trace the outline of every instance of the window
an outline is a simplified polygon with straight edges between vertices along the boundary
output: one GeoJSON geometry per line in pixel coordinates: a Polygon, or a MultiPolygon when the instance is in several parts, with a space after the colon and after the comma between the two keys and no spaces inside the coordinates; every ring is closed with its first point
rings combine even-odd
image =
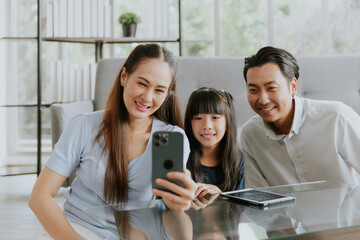
{"type": "MultiPolygon", "coordinates": [[[[332,54],[351,54],[360,52],[360,33],[358,25],[360,21],[360,1],[356,0],[331,1],[325,0],[307,0],[299,1],[277,0],[182,0],[182,20],[183,56],[247,56],[254,53],[260,48],[266,45],[271,45],[285,49],[297,56],[312,56],[332,54]]],[[[15,162],[36,164],[37,138],[37,115],[35,106],[20,107],[25,104],[37,104],[37,70],[35,62],[37,58],[36,39],[8,40],[1,39],[0,44],[0,58],[0,107],[0,131],[7,133],[0,136],[0,166],[15,162]]],[[[37,29],[37,0],[0,0],[0,37],[36,37],[37,29]]],[[[93,63],[95,59],[95,48],[93,44],[42,42],[43,64],[42,80],[43,103],[49,103],[46,93],[47,86],[46,75],[46,60],[62,60],[75,67],[83,63],[93,63]]],[[[117,19],[120,14],[127,11],[134,11],[142,17],[142,23],[138,24],[137,38],[149,37],[148,28],[152,25],[148,22],[150,5],[148,0],[126,1],[105,0],[107,4],[113,4],[112,20],[114,37],[120,37],[122,31],[117,19]]],[[[168,38],[178,38],[178,0],[167,0],[166,28],[168,38]]],[[[50,116],[48,108],[43,108],[42,113],[43,154],[48,154],[51,150],[50,116]]],[[[126,57],[135,44],[104,44],[103,57],[126,57]]],[[[178,54],[178,43],[165,43],[167,47],[178,54]]],[[[53,0],[42,0],[43,6],[53,0]]]]}
{"type": "MultiPolygon", "coordinates": [[[[22,165],[30,165],[34,166],[36,162],[37,141],[36,136],[37,122],[35,105],[37,98],[37,67],[36,63],[37,55],[36,35],[37,21],[37,5],[35,0],[2,0],[0,3],[0,14],[2,19],[0,27],[0,37],[11,37],[20,39],[4,40],[3,38],[0,43],[0,50],[1,54],[0,61],[2,68],[0,72],[0,106],[2,106],[0,112],[0,119],[2,134],[0,141],[1,145],[0,166],[11,164],[22,165]]],[[[33,168],[25,171],[34,172],[36,168],[32,167],[33,168]]]]}
{"type": "Polygon", "coordinates": [[[271,45],[285,49],[298,56],[311,56],[335,54],[351,54],[360,52],[360,33],[358,26],[360,19],[360,2],[356,0],[330,1],[326,0],[308,0],[298,1],[276,0],[208,0],[199,1],[183,0],[183,35],[185,42],[185,55],[192,56],[247,56],[254,53],[263,46],[271,45]],[[220,33],[220,38],[214,37],[214,32],[220,33]],[[214,49],[218,46],[219,50],[214,49]]]}

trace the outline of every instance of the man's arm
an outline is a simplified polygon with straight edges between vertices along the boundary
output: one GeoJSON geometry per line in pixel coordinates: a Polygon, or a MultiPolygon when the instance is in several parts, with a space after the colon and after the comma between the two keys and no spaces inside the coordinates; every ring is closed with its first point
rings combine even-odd
{"type": "Polygon", "coordinates": [[[259,167],[257,162],[253,156],[251,149],[248,142],[246,140],[246,136],[242,131],[241,138],[241,144],[242,152],[244,156],[245,170],[245,184],[246,188],[253,187],[265,187],[269,186],[269,184],[263,175],[259,167]]]}
{"type": "Polygon", "coordinates": [[[339,153],[344,160],[348,161],[355,170],[360,174],[360,117],[354,110],[347,106],[345,106],[340,117],[339,122],[339,131],[338,138],[336,139],[339,151],[339,153]]]}

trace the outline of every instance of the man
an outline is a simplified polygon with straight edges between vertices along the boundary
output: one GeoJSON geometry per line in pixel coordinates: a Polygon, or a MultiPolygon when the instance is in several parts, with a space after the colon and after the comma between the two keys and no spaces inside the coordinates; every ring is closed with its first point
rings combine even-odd
{"type": "Polygon", "coordinates": [[[245,159],[245,182],[247,187],[261,187],[324,180],[332,180],[347,183],[351,185],[360,185],[360,116],[348,106],[340,102],[313,100],[297,97],[297,83],[299,76],[299,69],[296,59],[289,53],[284,50],[272,47],[263,47],[256,55],[246,58],[243,72],[247,87],[247,95],[248,101],[252,108],[258,115],[250,119],[244,126],[241,133],[241,144],[245,159]]]}

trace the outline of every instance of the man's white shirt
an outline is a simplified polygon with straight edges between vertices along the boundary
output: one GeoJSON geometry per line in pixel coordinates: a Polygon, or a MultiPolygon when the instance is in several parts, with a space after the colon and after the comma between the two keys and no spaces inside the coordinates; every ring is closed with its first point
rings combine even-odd
{"type": "Polygon", "coordinates": [[[323,180],[331,180],[343,182],[352,185],[360,185],[360,116],[348,106],[340,102],[312,100],[294,96],[295,112],[292,126],[289,135],[276,135],[270,125],[257,115],[250,119],[243,127],[241,133],[241,145],[245,160],[245,179],[246,187],[262,187],[323,180]]]}

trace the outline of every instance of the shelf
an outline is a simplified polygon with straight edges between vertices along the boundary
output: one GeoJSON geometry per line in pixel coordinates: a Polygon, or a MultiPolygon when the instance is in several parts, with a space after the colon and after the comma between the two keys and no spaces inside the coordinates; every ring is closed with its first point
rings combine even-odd
{"type": "Polygon", "coordinates": [[[13,107],[36,107],[39,105],[35,104],[11,104],[7,105],[0,105],[0,107],[10,108],[13,107]]]}
{"type": "Polygon", "coordinates": [[[122,44],[129,43],[127,44],[138,43],[147,43],[151,42],[160,43],[178,43],[180,44],[179,55],[181,55],[181,42],[180,38],[175,39],[173,38],[140,38],[142,39],[129,37],[123,38],[78,38],[56,37],[52,37],[50,38],[41,38],[42,41],[53,42],[55,42],[60,43],[58,42],[67,43],[76,43],[95,44],[95,62],[98,62],[103,57],[102,52],[102,48],[103,44],[122,44]]]}
{"type": "MultiPolygon", "coordinates": [[[[16,104],[0,105],[0,108],[5,108],[22,107],[27,108],[27,107],[31,108],[29,107],[38,107],[38,104],[34,104],[36,103],[32,104],[16,104]]],[[[47,108],[51,106],[52,104],[56,104],[71,103],[69,102],[52,102],[50,103],[43,103],[39,105],[42,107],[43,107],[47,108]]]]}
{"type": "MultiPolygon", "coordinates": [[[[37,69],[37,102],[29,101],[24,104],[6,104],[6,102],[1,105],[0,103],[0,108],[36,108],[37,112],[37,142],[42,143],[42,112],[45,108],[49,108],[51,104],[59,102],[42,102],[42,81],[41,77],[42,65],[41,66],[42,46],[43,42],[73,43],[88,44],[94,44],[95,48],[95,62],[98,62],[103,56],[103,45],[108,44],[121,44],[144,43],[178,43],[179,47],[179,56],[182,56],[182,38],[181,13],[182,9],[181,4],[181,0],[177,0],[178,4],[178,21],[179,33],[178,37],[170,38],[131,38],[133,37],[126,38],[122,37],[118,38],[103,38],[99,37],[91,38],[78,38],[56,37],[42,37],[42,21],[37,21],[37,32],[32,32],[37,36],[29,37],[15,37],[7,36],[0,37],[0,40],[11,41],[37,41],[37,61],[34,61],[34,66],[36,63],[37,69]]],[[[42,160],[41,162],[42,154],[42,144],[38,144],[37,145],[37,161],[36,172],[38,176],[41,172],[42,160]]],[[[44,1],[36,0],[38,8],[37,9],[37,19],[42,19],[42,7],[40,7],[44,1]]],[[[19,173],[13,174],[18,175],[19,173]]]]}
{"type": "Polygon", "coordinates": [[[0,40],[9,40],[22,41],[33,40],[37,40],[37,37],[1,37],[0,40]]]}
{"type": "Polygon", "coordinates": [[[64,42],[77,43],[105,43],[109,44],[114,43],[136,43],[157,42],[179,42],[179,39],[169,38],[163,38],[159,39],[151,38],[140,38],[142,39],[136,38],[85,38],[76,38],[56,37],[57,38],[52,37],[50,38],[42,38],[42,41],[64,42]]]}

